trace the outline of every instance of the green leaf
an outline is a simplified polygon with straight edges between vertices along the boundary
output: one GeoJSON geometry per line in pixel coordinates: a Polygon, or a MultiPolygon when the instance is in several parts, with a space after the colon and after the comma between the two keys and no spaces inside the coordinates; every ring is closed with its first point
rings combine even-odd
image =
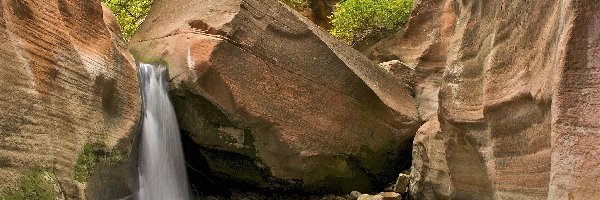
{"type": "Polygon", "coordinates": [[[132,37],[135,32],[146,16],[152,4],[153,0],[102,0],[113,13],[116,17],[121,29],[123,36],[123,38],[127,41],[132,37]]]}

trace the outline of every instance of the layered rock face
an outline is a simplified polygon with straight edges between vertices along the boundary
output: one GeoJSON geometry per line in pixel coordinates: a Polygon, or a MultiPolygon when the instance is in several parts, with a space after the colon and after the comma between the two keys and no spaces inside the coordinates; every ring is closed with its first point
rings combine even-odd
{"type": "Polygon", "coordinates": [[[202,148],[196,158],[205,159],[211,174],[261,188],[274,189],[299,189],[310,192],[348,192],[352,190],[366,190],[391,182],[409,158],[402,153],[410,148],[411,139],[419,125],[415,104],[408,91],[398,84],[399,80],[371,63],[366,57],[337,41],[322,30],[274,0],[221,0],[217,1],[157,0],[145,21],[133,38],[130,49],[140,62],[165,62],[169,67],[174,103],[181,128],[193,138],[202,148]]]}
{"type": "Polygon", "coordinates": [[[0,131],[0,192],[14,188],[22,177],[34,168],[43,170],[56,176],[58,193],[69,199],[84,198],[83,189],[84,185],[74,180],[76,161],[85,143],[102,143],[110,148],[127,138],[133,133],[140,108],[139,90],[132,56],[125,49],[112,14],[101,6],[100,2],[91,0],[75,1],[56,0],[58,1],[1,0],[0,5],[0,66],[2,70],[0,74],[0,131]]]}
{"type": "Polygon", "coordinates": [[[598,81],[600,77],[597,72],[600,65],[600,3],[592,1],[464,1],[424,0],[417,3],[416,10],[422,5],[439,10],[425,21],[413,12],[412,25],[420,23],[425,27],[429,24],[438,24],[439,34],[426,35],[431,42],[397,47],[397,56],[409,60],[415,49],[430,49],[425,53],[416,52],[418,61],[436,54],[433,60],[445,66],[439,94],[439,114],[420,128],[414,142],[411,194],[417,199],[600,199],[600,187],[595,183],[600,177],[600,164],[598,160],[600,141],[598,105],[600,97],[598,81]]]}
{"type": "Polygon", "coordinates": [[[379,63],[394,60],[398,60],[414,69],[416,74],[414,92],[421,120],[426,120],[436,114],[438,107],[438,95],[442,80],[447,58],[448,45],[457,23],[456,6],[452,1],[438,0],[415,0],[411,17],[404,30],[380,41],[371,48],[365,50],[362,52],[375,62],[379,63]]]}

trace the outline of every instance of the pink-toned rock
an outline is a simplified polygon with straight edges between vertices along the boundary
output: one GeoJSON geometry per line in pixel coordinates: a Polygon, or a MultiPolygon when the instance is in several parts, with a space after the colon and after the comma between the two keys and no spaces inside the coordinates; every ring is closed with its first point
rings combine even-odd
{"type": "Polygon", "coordinates": [[[457,21],[456,10],[457,6],[453,1],[437,0],[418,0],[414,2],[414,6],[411,17],[404,30],[380,41],[371,48],[362,52],[376,63],[398,60],[408,66],[415,69],[415,81],[414,94],[418,108],[420,119],[425,121],[437,112],[438,106],[438,95],[442,80],[442,76],[446,65],[448,46],[455,28],[457,21]]]}
{"type": "Polygon", "coordinates": [[[131,50],[140,62],[164,62],[168,64],[175,107],[181,127],[202,148],[197,158],[205,158],[212,173],[255,187],[271,189],[299,189],[312,192],[349,192],[353,190],[367,191],[391,182],[408,157],[401,155],[410,148],[410,142],[419,124],[416,107],[409,92],[399,84],[399,80],[374,64],[356,51],[334,39],[325,31],[273,0],[224,0],[220,1],[156,0],[144,23],[132,39],[131,50]]]}
{"type": "Polygon", "coordinates": [[[140,112],[139,88],[132,56],[127,51],[114,24],[114,17],[95,0],[65,1],[1,0],[0,5],[0,85],[1,91],[0,96],[0,191],[8,191],[14,188],[22,177],[36,167],[56,176],[59,195],[69,199],[85,198],[84,189],[85,185],[74,180],[76,161],[85,143],[102,143],[109,148],[115,147],[117,143],[129,144],[140,112]]]}
{"type": "Polygon", "coordinates": [[[411,198],[416,199],[442,199],[450,197],[450,189],[452,185],[450,181],[450,176],[446,159],[446,146],[448,138],[447,134],[442,133],[438,117],[434,115],[431,119],[419,128],[413,142],[413,162],[411,170],[410,183],[410,190],[411,198]]]}
{"type": "MultiPolygon", "coordinates": [[[[600,147],[600,117],[598,104],[600,97],[599,73],[600,63],[600,22],[600,3],[589,1],[468,1],[424,0],[416,3],[432,8],[431,13],[441,12],[426,19],[419,18],[422,13],[412,13],[417,20],[413,24],[447,24],[452,21],[450,28],[437,34],[427,35],[433,43],[448,44],[443,48],[434,48],[439,62],[444,63],[445,69],[439,93],[439,119],[433,118],[420,129],[414,141],[411,196],[422,199],[600,199],[600,186],[593,183],[600,178],[600,147]]],[[[403,58],[411,61],[410,55],[426,55],[400,45],[398,53],[409,55],[403,58]]],[[[424,41],[421,46],[432,46],[424,41]]],[[[425,56],[417,56],[419,61],[425,56]]],[[[404,41],[410,43],[419,41],[404,41]]]]}

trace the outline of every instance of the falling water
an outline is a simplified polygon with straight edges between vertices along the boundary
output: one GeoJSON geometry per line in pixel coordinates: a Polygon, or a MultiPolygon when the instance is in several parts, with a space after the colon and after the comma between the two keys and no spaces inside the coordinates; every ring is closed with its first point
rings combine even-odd
{"type": "Polygon", "coordinates": [[[154,65],[139,63],[138,68],[143,104],[143,127],[140,142],[139,152],[140,152],[138,167],[139,173],[139,191],[137,196],[141,200],[155,199],[158,200],[185,200],[190,199],[189,186],[187,180],[185,164],[178,126],[174,110],[169,98],[168,93],[167,72],[165,67],[161,65],[154,65]]]}

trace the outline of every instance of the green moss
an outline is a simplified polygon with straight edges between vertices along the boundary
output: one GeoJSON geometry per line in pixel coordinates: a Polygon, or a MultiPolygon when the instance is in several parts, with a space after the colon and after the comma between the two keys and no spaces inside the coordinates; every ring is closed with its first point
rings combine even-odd
{"type": "Polygon", "coordinates": [[[48,172],[40,168],[35,168],[29,173],[22,177],[18,187],[9,189],[5,191],[0,194],[0,199],[5,200],[25,200],[23,199],[48,200],[55,199],[58,197],[58,193],[55,188],[56,183],[54,174],[48,172]]]}
{"type": "Polygon", "coordinates": [[[87,182],[89,179],[90,174],[99,163],[106,163],[110,165],[116,164],[126,159],[127,159],[126,153],[117,151],[113,152],[109,151],[108,147],[102,143],[88,143],[84,145],[83,150],[79,156],[75,168],[75,180],[76,180],[82,183],[87,182]]]}

